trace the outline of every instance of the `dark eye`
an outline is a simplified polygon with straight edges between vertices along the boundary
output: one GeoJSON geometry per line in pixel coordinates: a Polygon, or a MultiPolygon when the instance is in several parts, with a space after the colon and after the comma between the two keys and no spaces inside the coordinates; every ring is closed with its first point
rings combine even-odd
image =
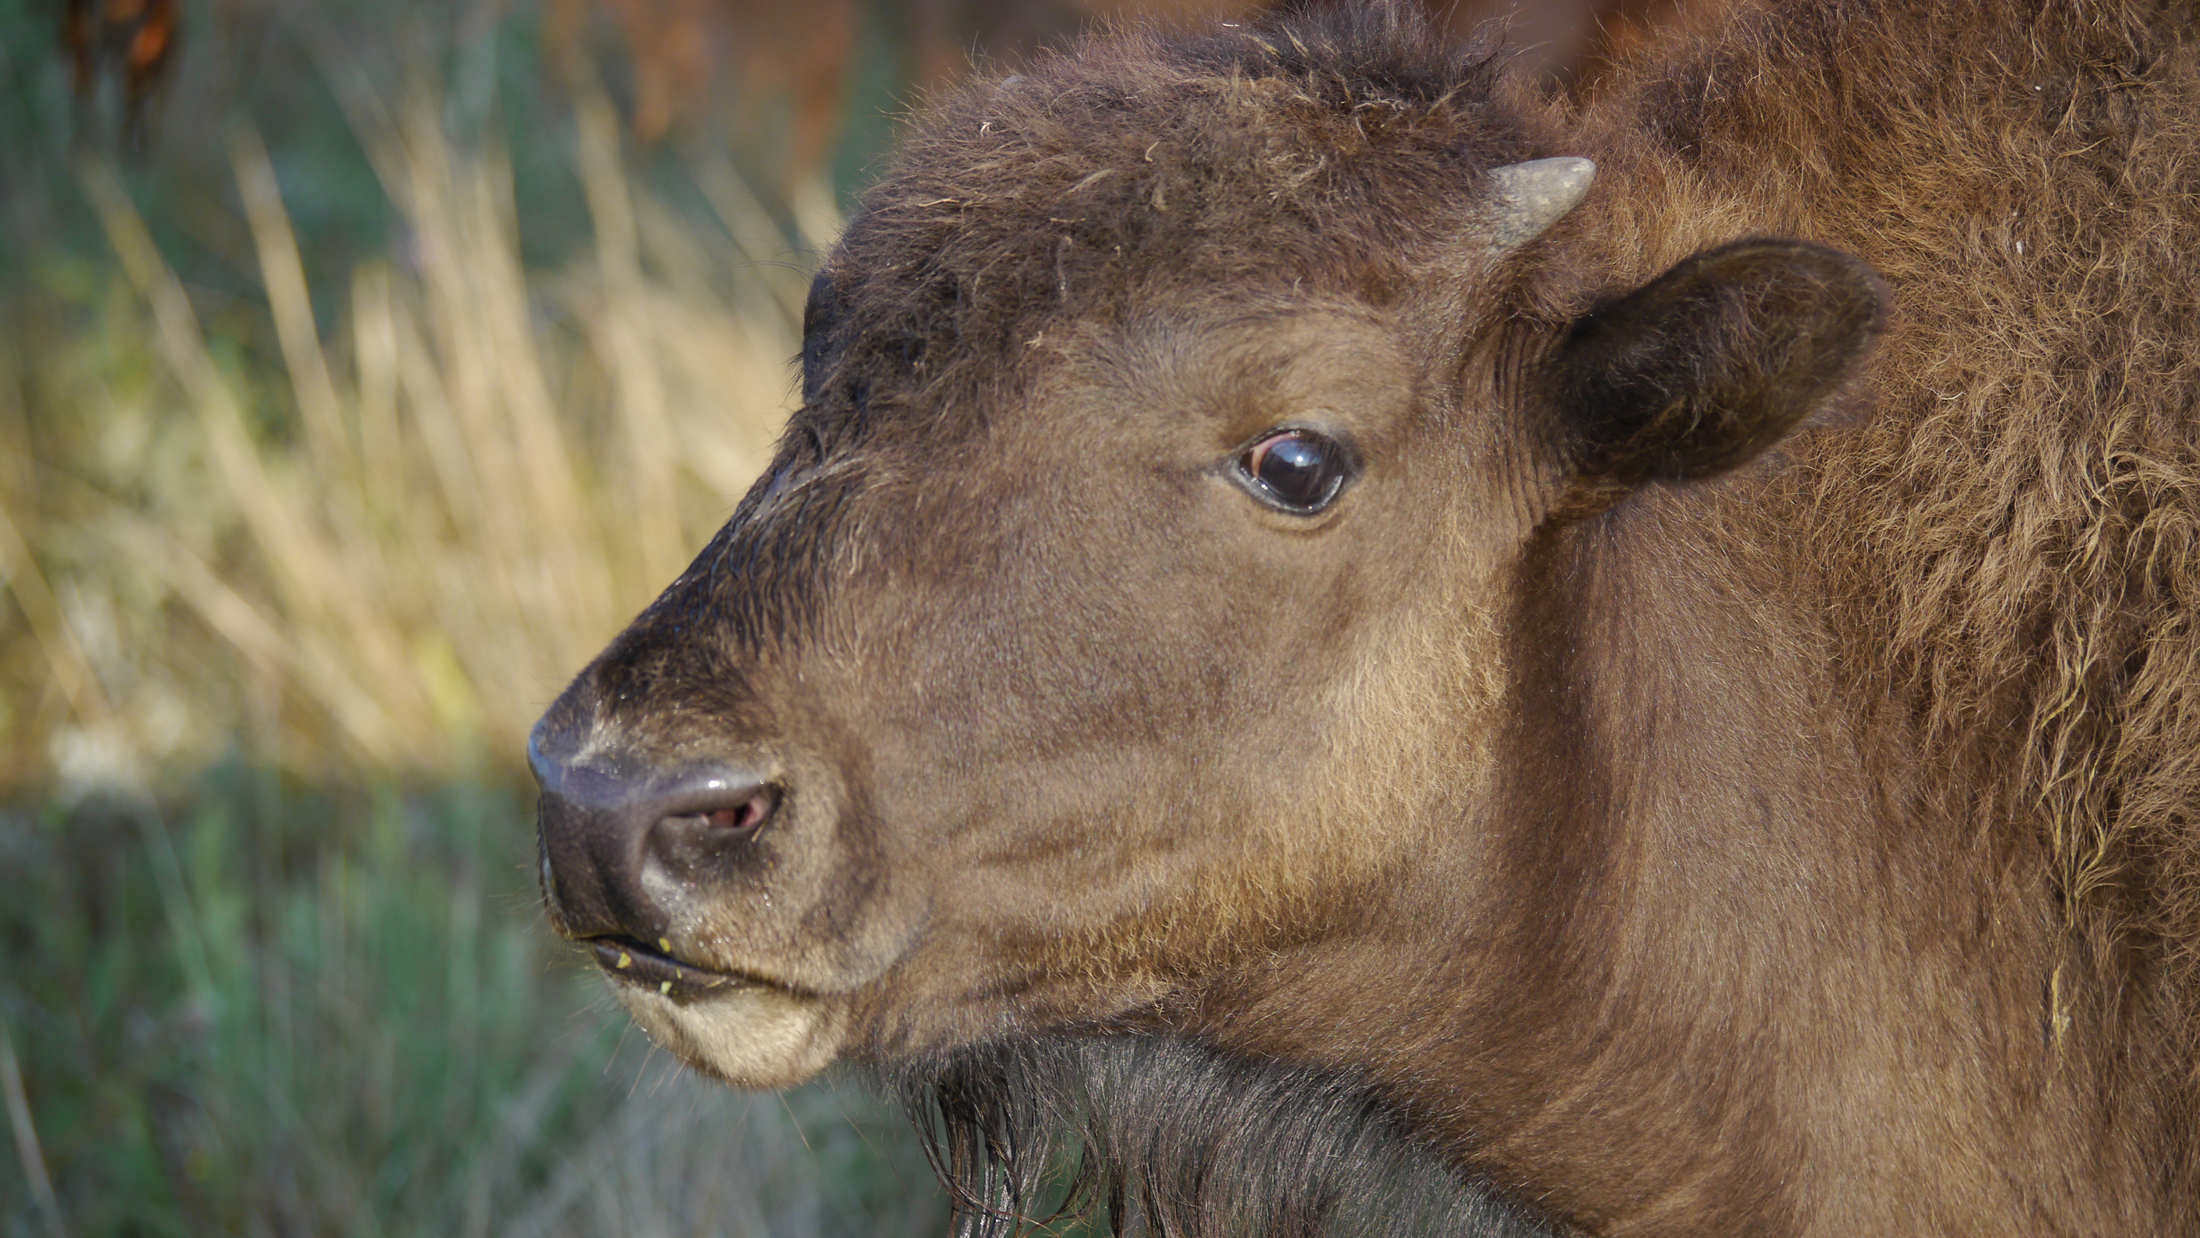
{"type": "Polygon", "coordinates": [[[1252,445],[1238,458],[1238,468],[1255,493],[1283,509],[1299,514],[1311,514],[1325,508],[1341,490],[1350,468],[1347,451],[1333,440],[1309,430],[1293,429],[1270,434],[1252,445]]]}

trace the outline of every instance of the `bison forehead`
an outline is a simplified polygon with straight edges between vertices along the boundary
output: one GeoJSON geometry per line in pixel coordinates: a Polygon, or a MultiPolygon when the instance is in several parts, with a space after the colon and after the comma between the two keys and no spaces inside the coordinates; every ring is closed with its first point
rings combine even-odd
{"type": "Polygon", "coordinates": [[[806,325],[804,393],[822,423],[868,422],[880,408],[916,406],[929,419],[977,405],[975,383],[1012,381],[1046,350],[1031,347],[1065,318],[1110,322],[1133,300],[1190,308],[1221,292],[1255,286],[1340,293],[1382,304],[1413,285],[1416,272],[1473,225],[1486,169],[1550,152],[1543,111],[1503,89],[1494,47],[1446,48],[1405,15],[1385,10],[1234,27],[1188,43],[1124,36],[1014,77],[969,86],[917,121],[898,162],[867,196],[820,277],[806,325]]]}

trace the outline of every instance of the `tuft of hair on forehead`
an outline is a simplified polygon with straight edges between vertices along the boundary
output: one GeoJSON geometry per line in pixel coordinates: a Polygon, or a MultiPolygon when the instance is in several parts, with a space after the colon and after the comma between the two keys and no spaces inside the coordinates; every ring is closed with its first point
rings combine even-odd
{"type": "Polygon", "coordinates": [[[1467,243],[1489,168],[1550,153],[1555,123],[1545,105],[1509,79],[1494,41],[1453,42],[1432,30],[1415,5],[1376,5],[1227,25],[1187,37],[1135,31],[1095,37],[1021,74],[965,85],[915,120],[896,162],[866,196],[816,284],[806,326],[804,396],[811,406],[918,400],[937,411],[945,382],[969,393],[972,383],[1012,378],[1058,323],[1109,320],[1133,308],[1170,310],[1262,289],[1340,293],[1381,304],[1405,288],[1442,247],[1467,243]]]}

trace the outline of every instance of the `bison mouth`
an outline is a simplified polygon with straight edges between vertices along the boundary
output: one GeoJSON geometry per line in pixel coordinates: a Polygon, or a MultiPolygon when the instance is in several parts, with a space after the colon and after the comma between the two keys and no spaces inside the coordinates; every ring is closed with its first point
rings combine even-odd
{"type": "Polygon", "coordinates": [[[669,943],[661,939],[654,948],[627,937],[606,936],[587,939],[598,964],[612,980],[654,991],[673,1000],[686,1001],[744,989],[785,989],[767,980],[743,973],[714,971],[678,960],[669,954],[669,943]]]}

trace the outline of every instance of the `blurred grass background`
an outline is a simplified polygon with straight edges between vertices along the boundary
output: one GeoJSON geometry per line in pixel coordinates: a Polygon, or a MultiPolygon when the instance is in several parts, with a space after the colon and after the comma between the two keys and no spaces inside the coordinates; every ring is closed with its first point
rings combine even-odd
{"type": "MultiPolygon", "coordinates": [[[[0,0],[0,1086],[12,1154],[0,1159],[0,1235],[904,1234],[944,1232],[945,1204],[901,1118],[846,1082],[751,1098],[678,1075],[537,922],[523,739],[535,714],[715,528],[764,462],[789,403],[803,292],[849,193],[892,139],[892,110],[982,56],[1011,62],[1095,19],[1192,19],[1246,10],[1245,0],[805,0],[0,0]]],[[[1558,83],[1665,9],[1664,0],[1567,0],[1524,10],[1520,36],[1558,83]]],[[[1446,9],[1459,27],[1506,3],[1446,9]]]]}

